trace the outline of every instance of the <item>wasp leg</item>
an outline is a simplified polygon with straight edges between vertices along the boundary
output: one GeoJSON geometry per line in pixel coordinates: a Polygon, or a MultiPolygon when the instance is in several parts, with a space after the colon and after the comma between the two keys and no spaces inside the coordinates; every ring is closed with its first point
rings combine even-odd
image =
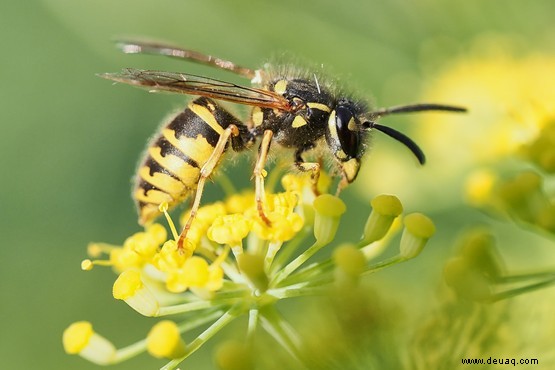
{"type": "Polygon", "coordinates": [[[271,221],[267,217],[264,211],[265,194],[264,181],[265,172],[264,168],[267,158],[273,134],[272,130],[265,130],[263,136],[263,138],[259,148],[258,156],[253,173],[255,180],[255,199],[259,217],[263,220],[266,225],[271,226],[271,221]]]}
{"type": "MultiPolygon", "coordinates": [[[[198,182],[194,200],[189,217],[179,237],[177,245],[179,250],[183,253],[185,253],[184,241],[186,240],[186,236],[197,213],[199,208],[204,186],[206,181],[213,172],[224,152],[227,144],[230,139],[239,135],[239,130],[236,125],[230,124],[223,132],[220,136],[212,153],[205,164],[202,167],[200,171],[200,177],[198,182]]],[[[187,251],[188,253],[192,253],[192,251],[187,251]]]]}
{"type": "Polygon", "coordinates": [[[302,157],[302,153],[311,149],[315,146],[311,145],[306,147],[300,148],[295,152],[295,165],[300,171],[307,172],[311,172],[311,182],[312,190],[316,197],[321,194],[318,189],[318,183],[320,175],[321,163],[321,159],[317,162],[305,162],[302,157]]]}
{"type": "Polygon", "coordinates": [[[340,192],[344,189],[350,184],[345,175],[343,174],[340,182],[338,183],[336,191],[335,196],[339,196],[340,192]]]}

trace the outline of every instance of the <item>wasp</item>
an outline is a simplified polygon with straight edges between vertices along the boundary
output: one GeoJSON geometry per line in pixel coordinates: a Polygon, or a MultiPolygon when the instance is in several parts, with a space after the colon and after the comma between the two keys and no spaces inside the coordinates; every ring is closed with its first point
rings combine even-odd
{"type": "Polygon", "coordinates": [[[377,123],[378,119],[387,115],[411,112],[436,111],[465,112],[466,108],[440,104],[416,104],[371,110],[368,104],[345,93],[336,84],[323,76],[282,65],[266,65],[260,69],[253,70],[219,58],[164,43],[134,40],[118,42],[119,49],[128,54],[150,54],[170,56],[219,68],[250,80],[251,87],[186,73],[131,69],[125,69],[121,72],[100,74],[103,78],[144,88],[152,92],[166,92],[198,96],[181,112],[163,126],[148,146],[136,173],[133,197],[137,206],[140,224],[149,224],[159,215],[159,205],[166,201],[171,208],[194,194],[190,215],[184,226],[178,241],[178,248],[182,249],[184,241],[198,210],[205,184],[228,149],[238,152],[257,146],[258,150],[253,172],[255,184],[255,200],[259,216],[267,225],[271,224],[264,211],[264,169],[272,144],[291,149],[294,164],[299,170],[310,172],[315,192],[323,157],[331,157],[340,180],[338,191],[356,179],[367,146],[369,134],[374,130],[380,131],[408,147],[422,165],[425,161],[424,153],[414,141],[395,129],[377,123]],[[251,106],[250,117],[246,122],[238,119],[221,105],[222,101],[251,106]],[[308,161],[304,158],[311,151],[316,154],[317,161],[308,161]]]}

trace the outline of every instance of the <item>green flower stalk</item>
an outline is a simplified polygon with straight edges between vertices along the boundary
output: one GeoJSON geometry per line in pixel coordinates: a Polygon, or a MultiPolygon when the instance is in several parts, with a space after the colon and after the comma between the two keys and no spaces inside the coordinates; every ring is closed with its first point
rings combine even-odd
{"type": "Polygon", "coordinates": [[[512,297],[555,284],[555,269],[537,271],[525,273],[508,272],[500,255],[495,246],[495,241],[492,235],[486,230],[481,227],[467,232],[463,237],[456,255],[445,264],[444,271],[445,281],[457,294],[461,298],[474,301],[485,302],[493,302],[512,297]]]}
{"type": "Polygon", "coordinates": [[[357,286],[360,277],[417,256],[433,233],[434,226],[428,218],[418,213],[405,217],[405,230],[401,239],[400,252],[394,258],[370,263],[366,247],[382,249],[391,241],[392,225],[402,210],[401,202],[393,196],[379,196],[372,202],[373,210],[367,222],[360,241],[348,244],[336,243],[335,238],[343,215],[347,213],[347,207],[340,199],[327,193],[315,198],[309,176],[286,175],[283,180],[285,192],[266,194],[265,211],[271,225],[260,219],[251,193],[233,196],[225,200],[201,207],[189,232],[190,237],[185,253],[177,248],[177,231],[164,203],[159,207],[168,221],[172,237],[168,238],[165,228],[157,223],[127,238],[121,246],[93,242],[88,248],[92,259],[82,262],[83,271],[94,270],[94,266],[111,266],[118,275],[112,289],[114,298],[123,301],[137,312],[147,317],[183,317],[182,322],[165,319],[155,324],[145,338],[118,350],[106,339],[95,333],[89,323],[74,323],[65,331],[63,340],[66,353],[77,354],[97,364],[114,364],[146,351],[154,357],[171,360],[162,369],[172,370],[238,317],[248,316],[245,332],[247,340],[241,348],[231,344],[218,350],[217,361],[223,369],[248,369],[254,367],[253,348],[258,331],[265,330],[299,366],[307,366],[302,354],[303,338],[282,315],[275,305],[282,300],[297,297],[330,294],[330,288],[357,286]],[[316,260],[312,257],[323,248],[335,248],[331,258],[316,260]],[[204,327],[200,335],[186,342],[183,338],[189,330],[204,327]],[[301,214],[310,215],[306,220],[301,214]]]}

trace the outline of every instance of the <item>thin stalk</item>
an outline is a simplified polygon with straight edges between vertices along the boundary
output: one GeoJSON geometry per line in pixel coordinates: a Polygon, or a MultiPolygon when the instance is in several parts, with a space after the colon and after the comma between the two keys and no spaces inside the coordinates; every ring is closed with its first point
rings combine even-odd
{"type": "Polygon", "coordinates": [[[555,284],[555,279],[551,279],[534,284],[528,285],[523,287],[517,288],[492,295],[487,301],[489,302],[493,302],[514,297],[524,293],[555,284]]]}
{"type": "Polygon", "coordinates": [[[293,329],[281,316],[275,309],[273,306],[267,306],[261,313],[262,324],[265,330],[296,360],[301,364],[303,363],[299,354],[300,340],[297,333],[293,329]]]}
{"type": "MultiPolygon", "coordinates": [[[[146,351],[147,343],[146,339],[143,339],[125,347],[118,349],[112,363],[113,364],[119,363],[134,357],[146,351]]],[[[198,318],[194,320],[188,320],[184,322],[178,326],[179,332],[182,333],[191,330],[207,323],[220,317],[223,313],[222,311],[217,311],[198,318]]]]}
{"type": "Polygon", "coordinates": [[[288,264],[275,276],[274,280],[271,284],[272,287],[277,285],[286,278],[304,263],[318,251],[324,246],[317,241],[315,243],[302,253],[296,258],[288,264]]]}
{"type": "Polygon", "coordinates": [[[253,308],[249,310],[249,315],[247,333],[247,339],[248,345],[251,349],[254,344],[255,333],[258,326],[259,318],[259,310],[255,308],[253,308]]]}
{"type": "Polygon", "coordinates": [[[504,276],[497,277],[496,280],[499,283],[510,283],[528,280],[535,280],[547,278],[555,278],[555,271],[547,271],[545,272],[537,272],[533,273],[504,276]]]}
{"type": "Polygon", "coordinates": [[[312,231],[311,228],[305,227],[299,233],[295,238],[289,241],[281,248],[279,253],[274,260],[270,270],[270,275],[272,275],[282,267],[290,258],[293,253],[297,250],[300,245],[312,231]]]}
{"type": "Polygon", "coordinates": [[[219,299],[216,297],[210,300],[201,300],[194,302],[190,302],[182,304],[170,306],[160,307],[159,311],[157,316],[162,316],[185,313],[190,312],[201,310],[209,308],[215,308],[235,303],[239,299],[244,296],[244,292],[240,290],[240,294],[236,294],[237,296],[233,298],[225,298],[219,299]]]}
{"type": "Polygon", "coordinates": [[[315,287],[309,286],[311,287],[298,286],[300,287],[288,287],[277,289],[267,291],[267,294],[271,295],[276,298],[281,299],[297,297],[301,296],[320,295],[324,295],[328,290],[322,287],[315,287]]]}
{"type": "Polygon", "coordinates": [[[222,329],[228,324],[236,318],[241,310],[241,306],[237,305],[226,312],[216,321],[202,333],[189,344],[186,348],[186,354],[182,357],[171,361],[161,368],[161,370],[173,370],[183,361],[197,350],[213,336],[222,329]]]}
{"type": "Polygon", "coordinates": [[[397,255],[387,259],[370,266],[361,274],[361,276],[365,276],[376,272],[380,270],[388,267],[398,263],[406,261],[407,259],[400,256],[401,255],[397,255]]]}
{"type": "Polygon", "coordinates": [[[228,176],[223,171],[218,174],[218,182],[220,186],[224,192],[227,199],[233,195],[237,194],[237,190],[228,176]]]}
{"type": "Polygon", "coordinates": [[[272,263],[273,262],[277,252],[279,251],[283,243],[284,242],[272,242],[270,243],[269,243],[264,262],[264,268],[266,272],[269,272],[271,267],[272,263]]]}
{"type": "Polygon", "coordinates": [[[138,355],[146,351],[146,339],[144,339],[130,345],[117,350],[114,358],[110,364],[116,364],[125,361],[138,355]]]}

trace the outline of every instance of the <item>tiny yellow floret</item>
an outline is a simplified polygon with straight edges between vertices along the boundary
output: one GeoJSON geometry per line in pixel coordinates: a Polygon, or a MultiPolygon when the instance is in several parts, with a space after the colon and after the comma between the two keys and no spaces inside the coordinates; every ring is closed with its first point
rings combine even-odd
{"type": "Polygon", "coordinates": [[[176,359],[182,357],[186,354],[186,348],[185,343],[182,339],[177,325],[173,321],[167,320],[163,320],[153,326],[147,336],[147,349],[150,354],[155,357],[160,358],[176,359]]]}
{"type": "Polygon", "coordinates": [[[339,268],[350,276],[357,276],[361,274],[364,270],[366,265],[366,260],[364,255],[362,251],[352,245],[341,245],[335,249],[333,253],[332,258],[337,267],[339,268]]]}
{"type": "Polygon", "coordinates": [[[193,256],[185,261],[183,268],[184,274],[184,282],[187,286],[198,287],[202,287],[207,284],[209,277],[209,272],[208,270],[209,266],[205,259],[197,256],[193,256]]]}
{"type": "Polygon", "coordinates": [[[315,216],[313,233],[316,239],[320,245],[325,245],[333,240],[337,231],[339,224],[341,215],[346,212],[346,206],[339,198],[328,194],[324,194],[316,198],[314,202],[315,216]]]}
{"type": "Polygon", "coordinates": [[[323,194],[316,198],[314,202],[314,207],[317,213],[324,216],[333,217],[339,217],[346,212],[346,206],[344,202],[339,198],[329,194],[323,194]]]}
{"type": "Polygon", "coordinates": [[[228,215],[220,216],[214,220],[213,224],[208,228],[207,233],[208,238],[213,241],[220,244],[227,244],[233,246],[241,244],[241,242],[249,233],[251,229],[252,221],[248,220],[241,214],[232,214],[228,215]]]}
{"type": "Polygon", "coordinates": [[[435,232],[435,226],[431,219],[424,215],[420,213],[413,213],[408,215],[404,219],[404,223],[406,230],[412,234],[416,237],[424,239],[429,239],[435,232]]]}
{"type": "Polygon", "coordinates": [[[81,269],[85,271],[89,271],[92,270],[93,266],[94,266],[92,261],[90,259],[86,259],[81,262],[81,269]]]}
{"type": "Polygon", "coordinates": [[[400,215],[402,213],[403,209],[402,205],[399,199],[393,195],[389,195],[383,194],[379,195],[372,199],[371,204],[373,211],[377,212],[381,215],[386,216],[391,216],[395,217],[400,215]]]}
{"type": "Polygon", "coordinates": [[[405,227],[400,242],[400,256],[407,259],[416,257],[422,251],[428,240],[435,232],[435,226],[431,220],[426,216],[420,213],[415,213],[405,216],[404,223],[405,227]]]}
{"type": "Polygon", "coordinates": [[[91,323],[86,321],[80,321],[72,324],[67,328],[63,331],[63,346],[66,353],[71,354],[77,354],[83,350],[89,343],[90,340],[94,333],[91,323]]]}
{"type": "Polygon", "coordinates": [[[402,213],[403,209],[402,205],[399,199],[395,196],[382,194],[377,196],[371,201],[372,211],[369,216],[364,227],[363,238],[364,243],[369,244],[382,239],[387,235],[395,219],[402,213]]]}
{"type": "Polygon", "coordinates": [[[154,240],[157,245],[160,245],[164,243],[167,239],[167,232],[164,226],[160,225],[162,224],[155,223],[147,227],[146,231],[154,240]]]}
{"type": "Polygon", "coordinates": [[[225,200],[225,207],[228,214],[241,213],[245,212],[250,207],[254,206],[254,202],[255,196],[253,191],[249,191],[238,194],[234,194],[229,197],[225,200]]]}
{"type": "Polygon", "coordinates": [[[143,288],[143,284],[141,280],[140,273],[135,270],[127,270],[120,274],[116,280],[113,286],[113,296],[117,299],[124,300],[135,295],[137,291],[143,288]]]}

